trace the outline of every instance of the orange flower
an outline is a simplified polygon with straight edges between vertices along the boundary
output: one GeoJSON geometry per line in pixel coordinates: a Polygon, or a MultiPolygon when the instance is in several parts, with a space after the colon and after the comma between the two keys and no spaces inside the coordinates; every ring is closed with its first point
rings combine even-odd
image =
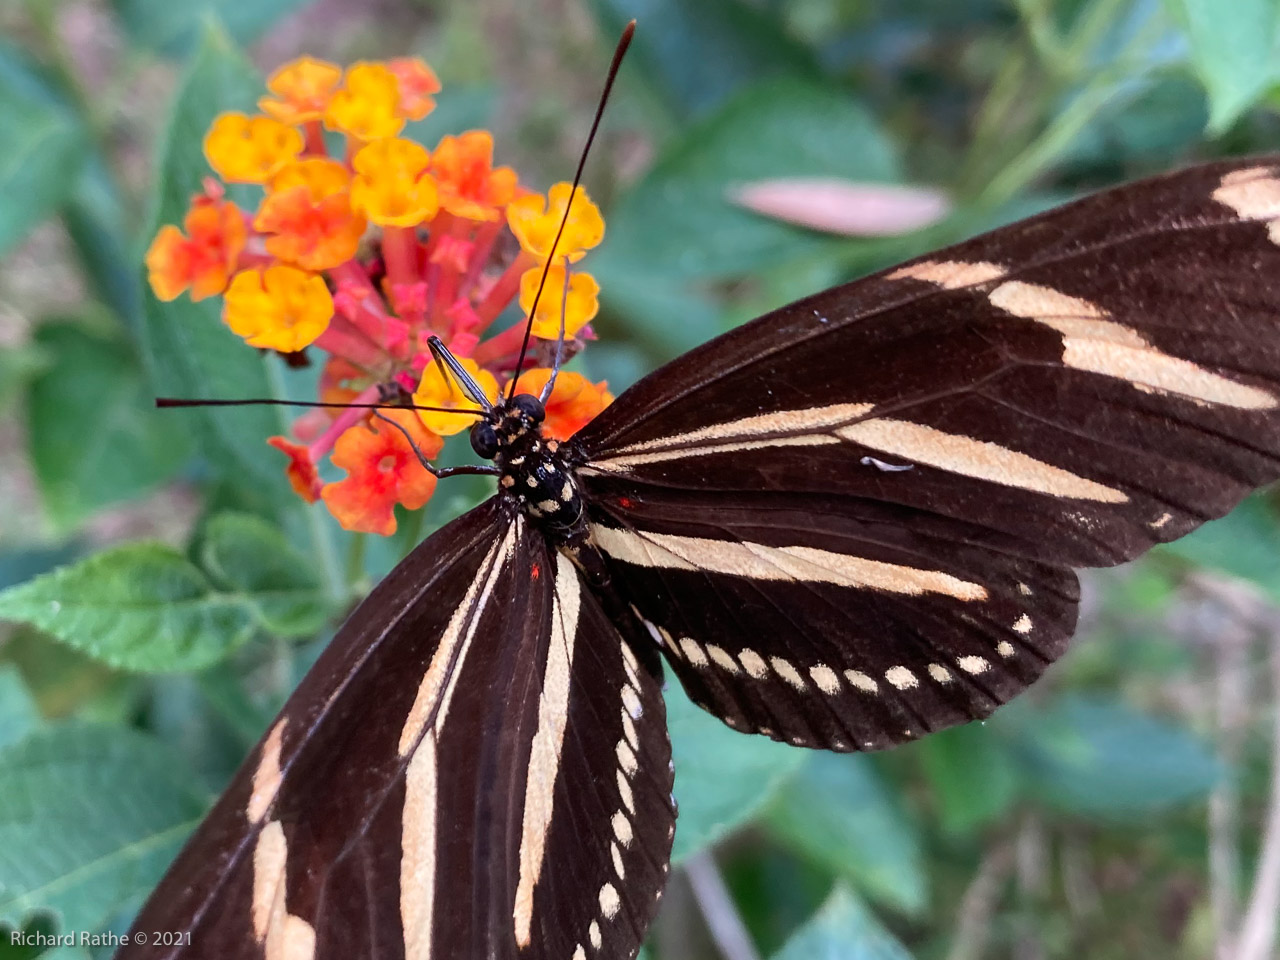
{"type": "MultiPolygon", "coordinates": [[[[570,275],[567,304],[565,300],[565,267],[553,265],[547,272],[546,282],[538,301],[537,313],[533,321],[532,336],[552,340],[558,340],[563,309],[565,337],[570,339],[597,314],[599,309],[599,285],[591,275],[586,273],[574,273],[570,275]]],[[[539,266],[530,269],[522,275],[519,302],[526,315],[530,312],[544,269],[539,266]]]]}
{"type": "Polygon", "coordinates": [[[441,84],[436,74],[425,62],[417,58],[396,58],[388,61],[386,65],[397,78],[399,94],[398,110],[400,115],[410,120],[421,120],[435,108],[435,101],[432,95],[441,91],[441,84]]]}
{"type": "Polygon", "coordinates": [[[216,118],[204,140],[204,153],[210,165],[225,181],[232,182],[263,183],[274,173],[302,152],[304,145],[303,136],[298,130],[270,117],[250,116],[240,113],[223,113],[216,118]]]}
{"type": "Polygon", "coordinates": [[[331,268],[347,261],[355,255],[366,226],[366,217],[352,210],[348,186],[349,176],[342,164],[328,158],[308,158],[287,166],[272,178],[270,191],[262,203],[254,223],[256,229],[269,235],[265,241],[266,250],[275,257],[315,271],[331,268]]]}
{"type": "Polygon", "coordinates": [[[247,230],[242,212],[231,202],[208,196],[194,198],[184,221],[185,234],[172,225],[161,227],[145,256],[151,286],[157,297],[164,301],[173,300],[189,287],[193,301],[222,293],[246,243],[247,230]]]}
{"type": "Polygon", "coordinates": [[[286,353],[297,352],[310,344],[326,329],[333,314],[333,301],[322,276],[280,264],[265,268],[241,271],[234,276],[225,294],[223,319],[232,330],[253,346],[273,349],[286,353]]]}
{"type": "Polygon", "coordinates": [[[437,185],[429,172],[430,154],[425,148],[415,142],[403,139],[383,139],[367,145],[357,152],[352,161],[356,174],[351,187],[351,205],[378,225],[410,227],[434,217],[439,208],[437,185]]]}
{"type": "Polygon", "coordinates": [[[286,474],[294,491],[308,503],[314,503],[319,499],[322,485],[316,466],[306,446],[295,443],[282,436],[273,436],[268,439],[268,444],[286,454],[289,458],[290,462],[286,468],[286,474]]]}
{"type": "MultiPolygon", "coordinates": [[[[452,377],[442,374],[438,366],[432,363],[424,370],[418,387],[413,396],[413,401],[415,405],[444,407],[475,412],[480,409],[461,389],[452,377]]],[[[418,415],[429,430],[445,436],[453,435],[471,427],[478,419],[473,415],[418,411],[418,415]]],[[[467,357],[458,357],[459,362],[478,384],[491,401],[497,397],[497,379],[487,370],[480,368],[474,359],[467,357]]]]}
{"type": "Polygon", "coordinates": [[[325,125],[357,140],[366,142],[396,136],[404,126],[404,117],[399,113],[400,93],[396,74],[380,63],[362,62],[351,66],[347,69],[342,87],[334,93],[326,109],[324,119],[325,125]]]}
{"type": "MultiPolygon", "coordinates": [[[[542,434],[553,439],[566,440],[588,423],[614,400],[613,395],[609,393],[605,381],[593,384],[580,374],[570,371],[560,370],[553,390],[545,405],[546,418],[542,426],[542,434]]],[[[549,368],[537,368],[523,373],[516,381],[514,394],[526,393],[537,397],[549,379],[551,372],[549,368]]]]}
{"type": "Polygon", "coordinates": [[[493,138],[489,131],[475,130],[455,136],[444,136],[432,155],[431,170],[437,182],[441,206],[450,213],[473,220],[497,220],[501,209],[513,199],[517,183],[516,172],[509,167],[492,168],[493,138]]]}
{"type": "MultiPolygon", "coordinates": [[[[349,474],[345,479],[324,486],[320,495],[344,529],[388,535],[396,531],[394,507],[398,502],[410,510],[421,509],[435,490],[436,478],[423,468],[404,434],[391,424],[373,418],[344,432],[335,445],[331,461],[349,474]]],[[[428,458],[436,457],[443,445],[443,439],[424,428],[412,411],[387,410],[382,415],[393,419],[408,432],[422,454],[428,458]]]]}
{"type": "Polygon", "coordinates": [[[303,56],[283,65],[271,74],[267,81],[267,88],[276,97],[263,97],[257,103],[263,113],[285,124],[296,125],[320,119],[342,78],[342,69],[337,65],[308,56],[303,56]]]}
{"type": "MultiPolygon", "coordinates": [[[[507,207],[508,224],[524,250],[545,261],[552,253],[551,246],[565,214],[571,190],[571,183],[559,183],[551,187],[546,198],[539,194],[531,194],[513,199],[507,207]]],[[[598,208],[591,202],[583,188],[579,187],[573,201],[572,211],[566,223],[557,250],[553,253],[557,259],[568,255],[571,262],[578,262],[587,251],[600,243],[604,233],[604,223],[598,208]]]]}

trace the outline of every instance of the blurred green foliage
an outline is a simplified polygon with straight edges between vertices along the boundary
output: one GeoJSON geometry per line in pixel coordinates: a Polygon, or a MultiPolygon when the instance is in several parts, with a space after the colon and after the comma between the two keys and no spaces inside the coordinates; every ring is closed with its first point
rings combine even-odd
{"type": "MultiPolygon", "coordinates": [[[[387,542],[364,543],[296,500],[262,439],[286,425],[279,410],[153,411],[150,396],[307,396],[309,376],[248,350],[219,323],[217,302],[159,304],[141,285],[140,252],[158,224],[177,221],[206,171],[199,143],[214,113],[251,106],[262,78],[242,46],[258,40],[337,59],[424,52],[446,83],[438,112],[412,130],[429,145],[443,133],[489,124],[524,176],[565,177],[613,36],[632,15],[641,25],[587,183],[606,204],[607,244],[592,258],[606,308],[584,367],[619,389],[662,360],[791,298],[1120,180],[1201,158],[1275,147],[1280,0],[591,0],[557,29],[514,2],[480,5],[405,0],[400,30],[374,20],[325,33],[332,6],[291,0],[116,0],[99,12],[117,40],[117,71],[173,80],[168,117],[135,150],[155,158],[143,198],[124,174],[107,92],[84,76],[59,20],[79,3],[31,0],[0,52],[0,253],[12,254],[55,222],[85,297],[75,310],[31,317],[25,336],[0,328],[0,412],[24,429],[23,467],[34,479],[44,520],[0,544],[0,724],[0,928],[120,930],[350,604],[412,544],[482,493],[460,482],[387,542]],[[942,186],[955,201],[947,219],[913,235],[876,239],[820,236],[748,213],[727,201],[727,188],[746,180],[795,174],[942,186]],[[198,492],[193,528],[181,543],[105,542],[96,520],[175,485],[198,492]],[[560,65],[530,94],[502,51],[539,46],[560,65]],[[315,18],[318,46],[298,46],[298,16],[315,18]]],[[[1275,498],[1262,497],[1128,570],[1091,579],[1079,648],[1031,694],[986,723],[953,730],[882,757],[819,756],[731,732],[669,691],[680,810],[676,863],[714,851],[739,913],[763,955],[798,958],[1201,957],[1212,951],[1211,894],[1223,882],[1247,894],[1270,772],[1265,724],[1276,703],[1256,691],[1231,729],[1219,729],[1225,683],[1261,673],[1257,647],[1225,651],[1211,626],[1190,630],[1206,601],[1184,585],[1208,574],[1280,602],[1280,525],[1275,498]],[[1205,800],[1214,790],[1235,799],[1238,833],[1225,838],[1206,827],[1205,800]],[[1226,841],[1237,874],[1214,876],[1208,850],[1226,841]]],[[[648,951],[660,960],[714,955],[700,926],[680,917],[678,879],[648,951]]],[[[0,958],[19,955],[0,929],[0,958]]]]}

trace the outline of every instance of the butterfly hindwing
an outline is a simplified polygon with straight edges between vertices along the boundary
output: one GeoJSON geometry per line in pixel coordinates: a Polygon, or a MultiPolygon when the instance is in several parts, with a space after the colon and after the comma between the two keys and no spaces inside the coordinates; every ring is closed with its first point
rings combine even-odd
{"type": "Polygon", "coordinates": [[[1280,473],[1280,159],[1216,163],[1106,192],[775,311],[677,360],[641,381],[577,435],[595,542],[695,698],[734,725],[795,742],[849,749],[882,746],[987,713],[1024,687],[1064,648],[1075,619],[1075,567],[1118,563],[1224,513],[1248,491],[1280,473]]]}
{"type": "Polygon", "coordinates": [[[573,957],[576,944],[607,938],[630,957],[655,909],[673,832],[670,759],[657,673],[640,664],[582,586],[576,569],[508,506],[494,499],[432,536],[357,609],[298,688],[138,917],[134,930],[191,930],[189,945],[124,948],[119,957],[280,958],[573,957]]]}

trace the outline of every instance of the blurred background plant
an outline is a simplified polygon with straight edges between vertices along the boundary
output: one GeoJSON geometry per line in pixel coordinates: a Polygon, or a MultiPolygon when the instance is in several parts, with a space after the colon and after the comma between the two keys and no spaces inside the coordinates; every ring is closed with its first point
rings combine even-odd
{"type": "MultiPolygon", "coordinates": [[[[498,157],[539,190],[571,173],[614,36],[630,15],[641,24],[586,181],[609,226],[591,267],[602,287],[601,339],[579,362],[617,391],[664,359],[792,298],[1115,182],[1202,158],[1274,148],[1279,131],[1278,0],[472,0],[52,0],[7,0],[0,8],[0,612],[0,836],[0,928],[119,931],[347,609],[421,536],[483,495],[483,486],[444,483],[422,518],[388,539],[349,534],[293,496],[265,439],[287,421],[277,410],[153,411],[152,396],[311,395],[315,375],[245,349],[207,304],[158,304],[142,286],[141,254],[159,223],[177,221],[206,171],[199,140],[215,112],[252,107],[266,71],[304,52],[337,61],[423,55],[446,84],[436,111],[408,134],[432,146],[441,135],[482,126],[495,131],[498,157]],[[840,208],[842,236],[787,224],[779,213],[810,223],[813,206],[840,208]]],[[[659,960],[837,957],[938,958],[1178,957],[1259,960],[1274,956],[1280,881],[1280,503],[1265,493],[1189,539],[1126,568],[1090,576],[1076,648],[1034,691],[992,719],[880,756],[815,755],[730,732],[669,691],[681,813],[672,888],[646,951],[659,960]]],[[[0,957],[36,956],[1,935],[0,957]]]]}

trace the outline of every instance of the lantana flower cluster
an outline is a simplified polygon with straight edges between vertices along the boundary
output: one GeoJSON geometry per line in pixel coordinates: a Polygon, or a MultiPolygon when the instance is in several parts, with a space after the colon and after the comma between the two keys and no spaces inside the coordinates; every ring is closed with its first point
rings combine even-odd
{"type": "MultiPolygon", "coordinates": [[[[472,411],[477,407],[433,361],[426,338],[437,335],[493,400],[516,377],[515,391],[537,394],[551,375],[547,367],[563,322],[566,357],[593,337],[589,324],[598,311],[598,283],[576,265],[604,236],[600,212],[579,187],[555,251],[551,249],[572,194],[569,183],[556,184],[544,195],[522,187],[514,169],[493,165],[493,136],[483,129],[442,138],[433,150],[401,135],[407,123],[430,114],[441,86],[433,70],[418,58],[358,63],[345,68],[304,56],[272,74],[258,114],[224,113],[216,117],[203,142],[212,171],[179,226],[162,226],[145,256],[151,287],[159,299],[222,297],[224,323],[251,346],[294,356],[315,350],[323,355],[318,399],[328,403],[377,403],[398,395],[416,405],[472,411]],[[230,183],[258,185],[262,192],[256,210],[243,209],[226,196],[230,183]],[[545,269],[548,275],[532,321],[533,348],[523,369],[517,370],[524,329],[545,269]],[[525,319],[495,332],[495,321],[516,301],[525,319]]],[[[434,492],[436,479],[419,465],[408,438],[430,459],[440,453],[445,437],[466,430],[476,421],[471,413],[383,410],[404,432],[359,407],[314,410],[294,422],[291,436],[267,440],[287,457],[286,472],[295,491],[310,503],[320,499],[346,529],[387,534],[395,532],[394,504],[419,510],[434,492]],[[326,457],[347,476],[324,484],[319,468],[326,457]]],[[[548,399],[544,434],[565,440],[613,400],[605,385],[562,370],[548,399]]]]}

